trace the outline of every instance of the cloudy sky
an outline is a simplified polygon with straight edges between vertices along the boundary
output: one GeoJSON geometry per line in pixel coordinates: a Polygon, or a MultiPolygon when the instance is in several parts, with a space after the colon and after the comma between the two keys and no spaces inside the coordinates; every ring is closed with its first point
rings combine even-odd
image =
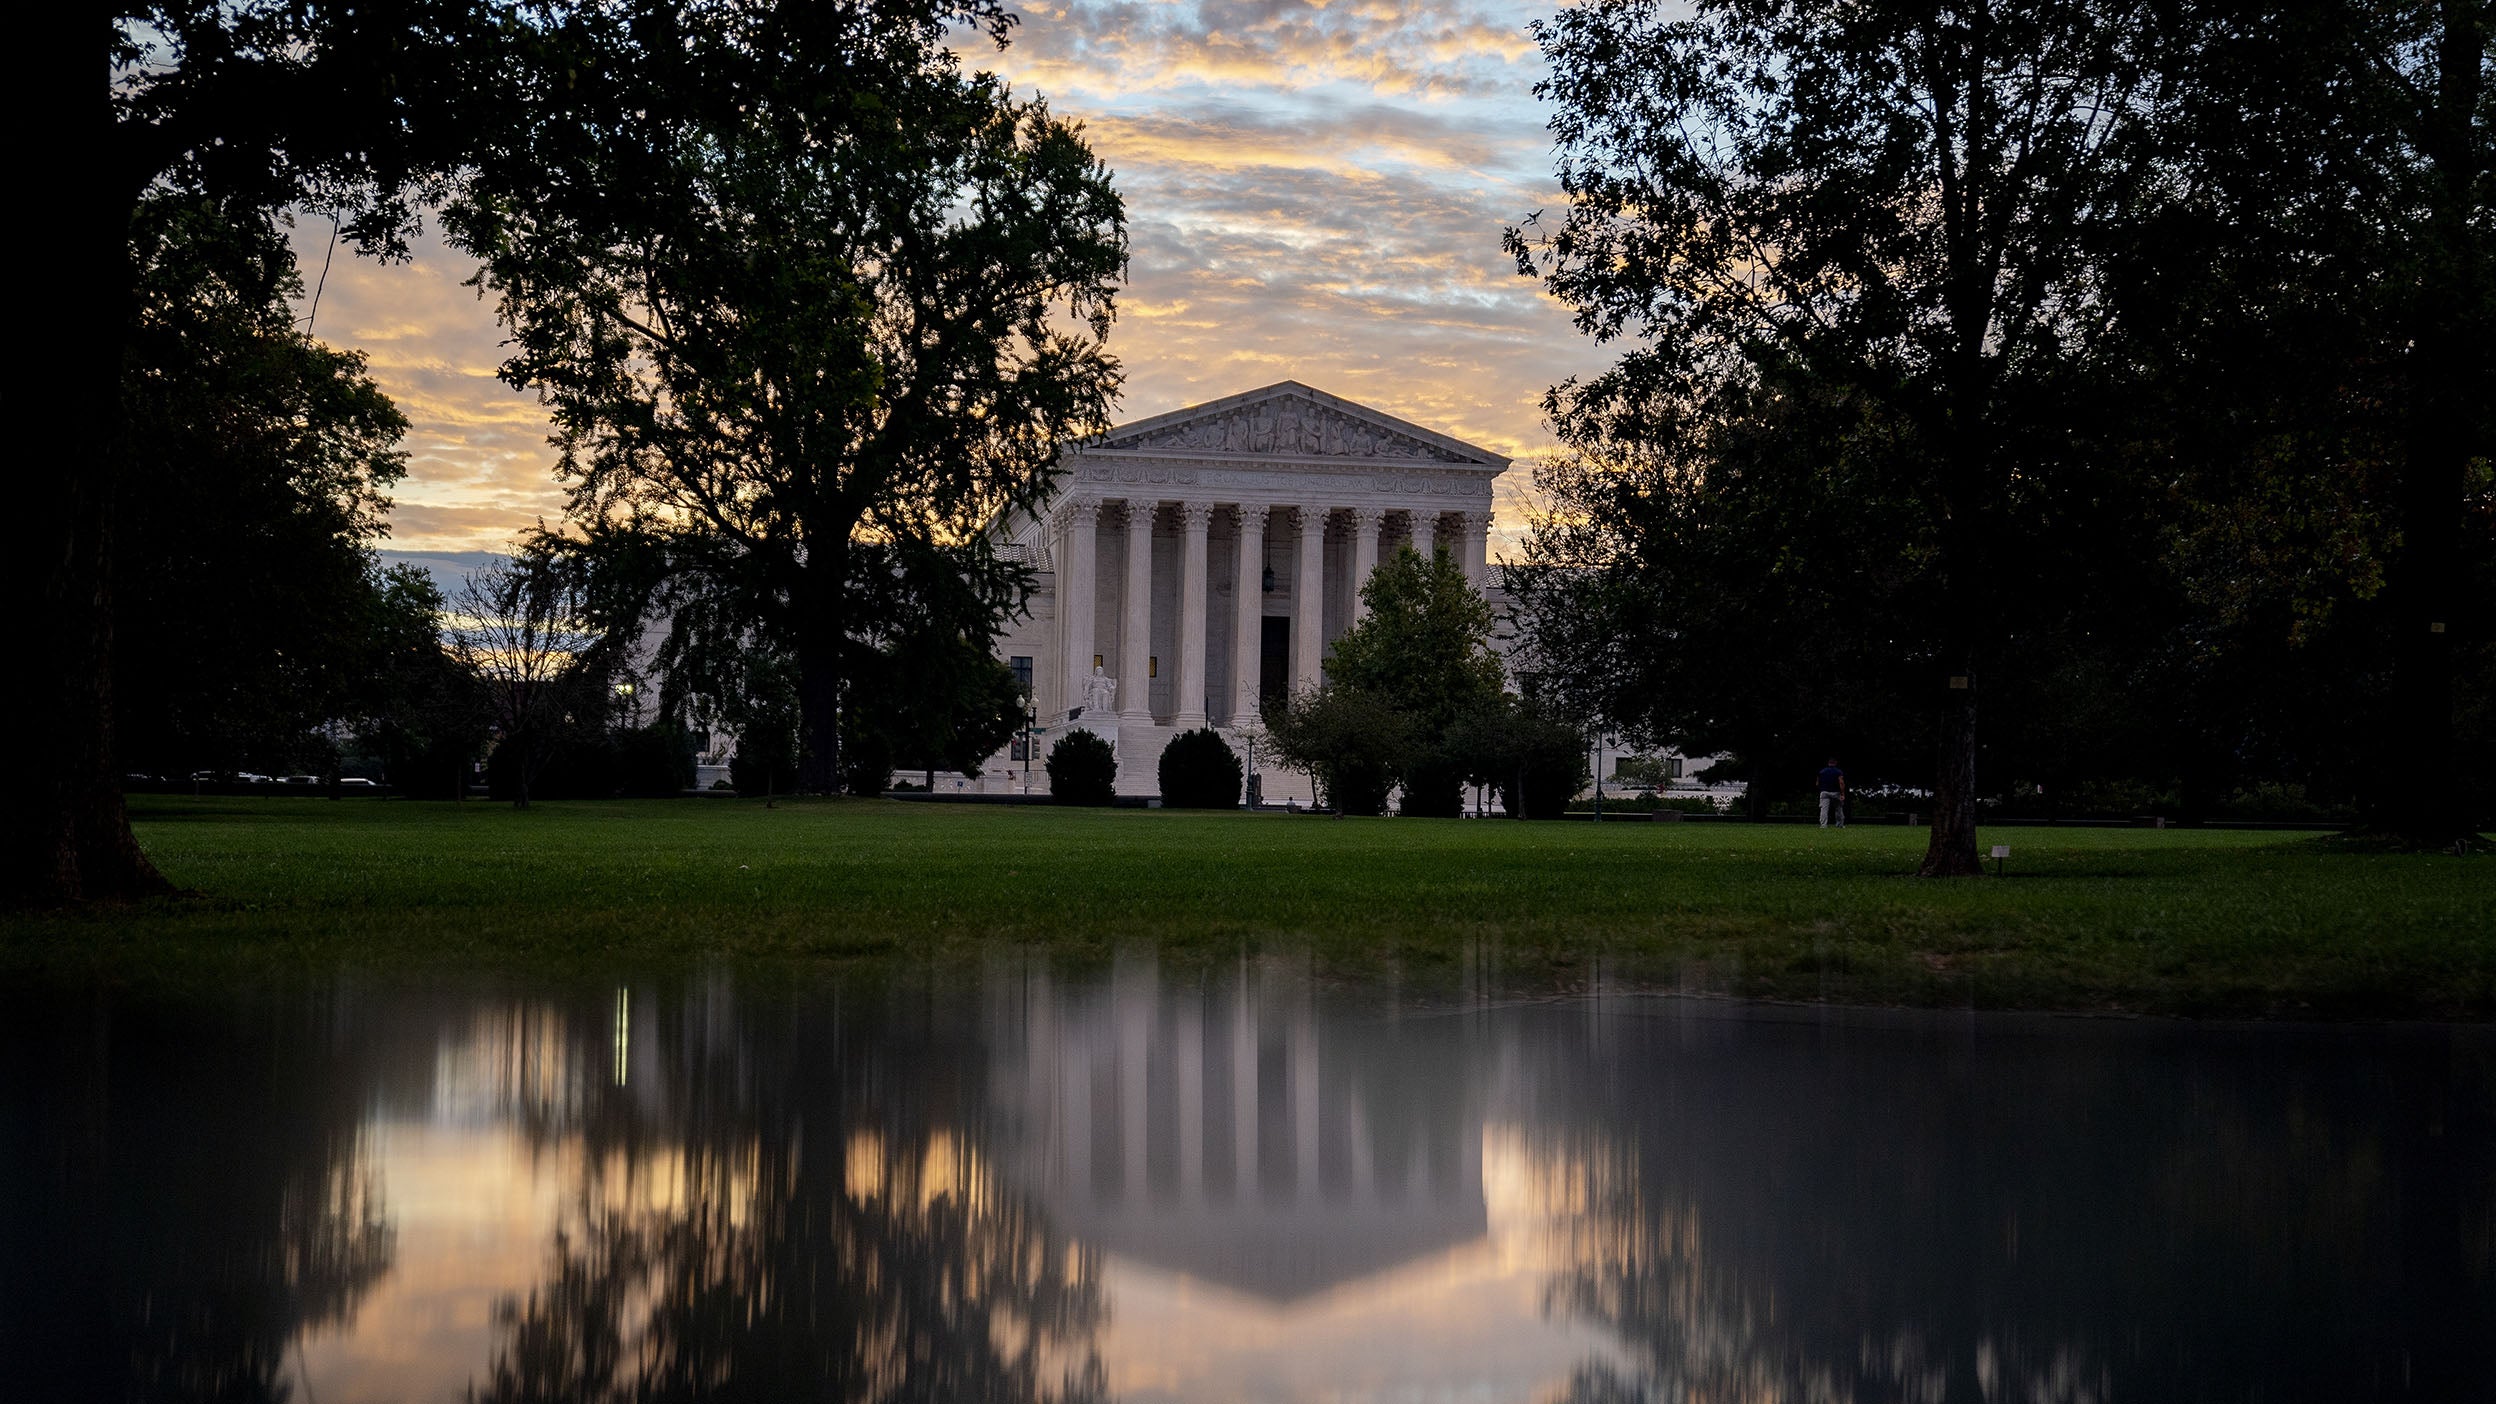
{"type": "MultiPolygon", "coordinates": [[[[1526,460],[1547,444],[1536,405],[1546,386],[1606,359],[1499,251],[1502,227],[1557,201],[1543,114],[1530,91],[1543,69],[1524,26],[1556,8],[1552,0],[1023,0],[1015,41],[1002,54],[979,44],[965,54],[1083,123],[1127,198],[1133,261],[1112,344],[1129,372],[1118,419],[1134,420],[1289,377],[1526,460]]],[[[399,491],[391,545],[403,550],[495,549],[537,518],[561,515],[542,411],[495,380],[499,336],[489,306],[463,285],[471,266],[428,240],[411,264],[383,267],[338,254],[320,297],[315,334],[369,353],[374,374],[410,415],[411,473],[399,491]]],[[[313,221],[298,231],[307,284],[320,280],[328,225],[313,221]]],[[[1513,535],[1526,464],[1503,477],[1498,539],[1513,535]]]]}

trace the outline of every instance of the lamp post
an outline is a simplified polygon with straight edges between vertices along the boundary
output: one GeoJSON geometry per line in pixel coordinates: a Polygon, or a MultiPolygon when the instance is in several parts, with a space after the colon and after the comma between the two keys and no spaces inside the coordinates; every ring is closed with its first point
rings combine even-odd
{"type": "Polygon", "coordinates": [[[1029,774],[1033,752],[1036,748],[1039,731],[1036,722],[1036,710],[1031,706],[1027,696],[1023,730],[1024,740],[1024,754],[1022,760],[1022,787],[1024,794],[1028,794],[1029,774]]]}
{"type": "Polygon", "coordinates": [[[1597,823],[1601,820],[1604,791],[1601,764],[1606,738],[1598,729],[1592,736],[1594,756],[1593,772],[1594,782],[1593,818],[1597,823]]]}

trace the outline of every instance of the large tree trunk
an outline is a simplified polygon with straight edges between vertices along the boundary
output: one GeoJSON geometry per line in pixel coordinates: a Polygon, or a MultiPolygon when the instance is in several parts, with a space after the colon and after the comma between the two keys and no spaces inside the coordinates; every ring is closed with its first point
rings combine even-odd
{"type": "Polygon", "coordinates": [[[1952,677],[1940,709],[1931,823],[1927,851],[1918,870],[1919,877],[1981,876],[1982,868],[1978,854],[1976,816],[1976,714],[1973,672],[1952,677]]]}
{"type": "Polygon", "coordinates": [[[1992,595],[2000,588],[1987,535],[1993,527],[1991,403],[1993,380],[1988,347],[1993,322],[1996,272],[1983,253],[1992,200],[2016,197],[1985,178],[1999,152],[1986,144],[1998,141],[1998,130],[1981,116],[1986,110],[1984,15],[1981,5],[1974,15],[1977,43],[1962,77],[1936,67],[1934,88],[1951,347],[1942,369],[1943,417],[1937,424],[1940,592],[1939,657],[1949,669],[1940,701],[1931,828],[1919,877],[1981,876],[1976,844],[1976,675],[1981,643],[1991,641],[1992,595]],[[1953,134],[1957,114],[1967,117],[1967,129],[1953,134]]]}
{"type": "MultiPolygon", "coordinates": [[[[1991,610],[1986,594],[2000,584],[1990,569],[1979,505],[1990,499],[1984,486],[1985,442],[1975,427],[1983,422],[1976,409],[1982,357],[1971,349],[1957,369],[1959,410],[1947,427],[1942,489],[1940,658],[1953,670],[1940,683],[1932,816],[1927,851],[1917,872],[1922,877],[1981,876],[1983,871],[1977,848],[1976,709],[1977,660],[1991,610]]],[[[1981,325],[1982,318],[1970,312],[1962,324],[1981,325]]]]}
{"type": "Polygon", "coordinates": [[[846,643],[846,539],[837,548],[813,550],[801,569],[796,612],[796,629],[800,746],[798,788],[800,794],[834,795],[841,791],[840,746],[840,709],[843,653],[846,643]]]}
{"type": "Polygon", "coordinates": [[[128,824],[114,751],[111,554],[118,468],[127,435],[120,383],[133,294],[127,242],[131,192],[107,190],[90,168],[114,148],[108,95],[102,88],[68,115],[74,126],[84,119],[88,138],[60,132],[28,146],[38,191],[54,214],[41,254],[67,286],[86,290],[92,300],[84,314],[61,321],[47,353],[23,358],[8,408],[26,438],[13,492],[23,531],[11,557],[23,634],[16,650],[29,675],[8,691],[23,712],[10,731],[24,788],[5,806],[6,850],[0,861],[0,899],[12,905],[47,905],[158,894],[171,889],[137,845],[128,824]]]}
{"type": "MultiPolygon", "coordinates": [[[[2393,626],[2391,691],[2384,723],[2390,744],[2389,764],[2379,769],[2366,806],[2366,827],[2418,848],[2446,848],[2469,837],[2469,798],[2453,766],[2453,669],[2451,639],[2464,614],[2478,611],[2458,596],[2457,546],[2466,444],[2455,419],[2459,410],[2444,394],[2452,372],[2422,365],[2400,489],[2401,549],[2393,564],[2388,603],[2393,626]]],[[[2431,341],[2421,337],[2413,354],[2422,363],[2432,360],[2431,341]]]]}
{"type": "Polygon", "coordinates": [[[2477,6],[2466,0],[2443,0],[2436,92],[2425,125],[2433,185],[2409,355],[2410,398],[2397,510],[2402,542],[2388,581],[2393,642],[2391,695],[2384,721],[2390,753],[2366,804],[2366,826],[2417,848],[2447,848],[2471,838],[2471,798],[2453,765],[2453,641],[2463,627],[2478,625],[2482,602],[2462,599],[2459,554],[2466,465],[2482,445],[2488,298],[2474,230],[2478,136],[2473,128],[2482,93],[2487,34],[2477,6]]]}
{"type": "Polygon", "coordinates": [[[110,556],[111,525],[110,452],[88,448],[83,464],[72,458],[57,481],[36,494],[30,552],[40,563],[25,655],[36,661],[23,689],[29,724],[14,733],[27,743],[22,761],[30,783],[23,801],[7,806],[9,833],[6,896],[13,905],[49,905],[158,894],[171,888],[140,849],[129,827],[113,754],[110,556]]]}

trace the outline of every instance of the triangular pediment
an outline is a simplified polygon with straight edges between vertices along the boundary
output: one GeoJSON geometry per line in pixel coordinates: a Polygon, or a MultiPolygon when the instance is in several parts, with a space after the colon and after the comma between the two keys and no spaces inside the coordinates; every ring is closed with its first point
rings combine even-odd
{"type": "Polygon", "coordinates": [[[1176,455],[1292,457],[1474,466],[1498,471],[1510,461],[1478,447],[1291,380],[1114,428],[1089,445],[1088,449],[1176,455]]]}

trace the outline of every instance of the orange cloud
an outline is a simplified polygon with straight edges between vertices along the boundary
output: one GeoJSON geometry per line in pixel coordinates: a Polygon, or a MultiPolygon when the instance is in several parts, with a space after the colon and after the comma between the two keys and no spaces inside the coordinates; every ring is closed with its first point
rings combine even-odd
{"type": "MultiPolygon", "coordinates": [[[[1081,122],[1127,198],[1133,260],[1112,345],[1129,373],[1120,417],[1134,419],[1289,376],[1432,426],[1522,460],[1501,482],[1495,552],[1521,530],[1527,461],[1550,450],[1538,404],[1550,384],[1609,361],[1499,250],[1502,228],[1556,202],[1543,114],[1530,89],[1543,70],[1523,25],[1551,7],[1438,0],[1101,0],[1028,0],[1009,49],[965,42],[963,55],[1081,122]]],[[[491,550],[564,505],[542,407],[494,380],[502,341],[489,306],[462,284],[471,268],[430,240],[408,265],[381,267],[339,256],[322,297],[318,334],[369,353],[373,373],[409,414],[411,467],[393,516],[393,547],[414,550],[491,550]]],[[[326,223],[299,232],[308,281],[318,276],[326,223]]]]}

